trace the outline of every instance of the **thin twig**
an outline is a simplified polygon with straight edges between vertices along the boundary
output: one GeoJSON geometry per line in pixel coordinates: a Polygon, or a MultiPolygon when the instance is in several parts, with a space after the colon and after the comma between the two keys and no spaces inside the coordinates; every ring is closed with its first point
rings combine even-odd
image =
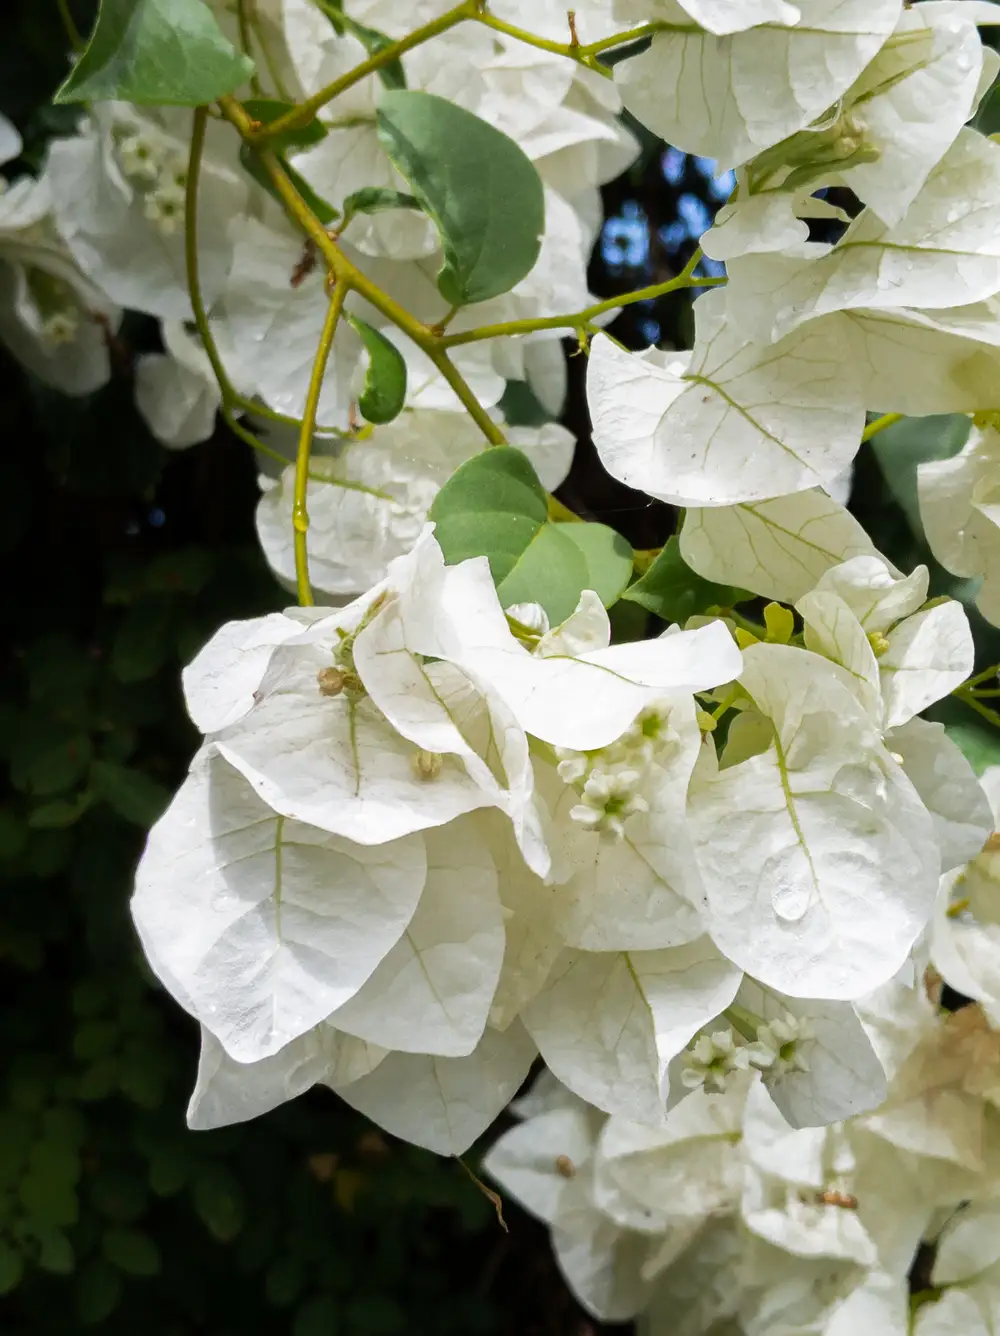
{"type": "Polygon", "coordinates": [[[298,598],[301,606],[312,606],[314,602],[308,572],[307,534],[309,523],[307,507],[307,495],[310,454],[319,401],[326,370],[347,292],[347,285],[334,277],[333,288],[314,362],[306,399],[296,456],[293,509],[294,551],[298,598]]]}

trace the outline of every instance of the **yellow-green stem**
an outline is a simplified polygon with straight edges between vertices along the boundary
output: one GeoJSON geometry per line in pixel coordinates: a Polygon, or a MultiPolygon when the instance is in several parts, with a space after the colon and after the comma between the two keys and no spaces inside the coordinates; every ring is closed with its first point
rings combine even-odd
{"type": "Polygon", "coordinates": [[[293,507],[294,553],[298,598],[301,606],[312,606],[314,602],[308,572],[307,535],[309,524],[307,505],[307,493],[310,452],[321,390],[340,317],[348,289],[344,281],[334,276],[332,293],[314,361],[307,394],[296,456],[293,507]]]}
{"type": "Polygon", "coordinates": [[[613,78],[612,70],[600,63],[587,47],[568,43],[562,43],[543,38],[495,17],[484,10],[473,16],[477,22],[535,48],[570,58],[580,64],[608,78],[613,78]]]}
{"type": "MultiPolygon", "coordinates": [[[[241,49],[246,56],[252,60],[254,59],[251,33],[251,25],[247,10],[247,6],[252,3],[252,0],[236,0],[236,10],[241,49]]],[[[256,62],[253,71],[249,78],[250,87],[255,96],[260,97],[263,91],[256,69],[256,62]]]]}
{"type": "Polygon", "coordinates": [[[547,329],[583,329],[596,318],[621,307],[657,298],[682,289],[698,286],[717,286],[726,283],[726,278],[699,278],[693,273],[702,257],[701,251],[697,250],[682,272],[670,280],[605,300],[579,312],[565,315],[513,321],[486,326],[444,337],[441,341],[446,349],[486,339],[524,334],[547,329]]]}
{"type": "Polygon", "coordinates": [[[75,54],[79,54],[84,49],[84,41],[76,24],[69,6],[69,0],[57,0],[58,7],[68,40],[75,54]]]}
{"type": "Polygon", "coordinates": [[[432,348],[428,347],[426,350],[436,368],[451,387],[469,415],[492,445],[506,445],[506,439],[499,425],[491,419],[457,369],[440,347],[432,348]]]}
{"type": "Polygon", "coordinates": [[[959,689],[971,689],[992,678],[997,678],[1000,673],[1000,664],[994,664],[962,683],[959,689]]]}
{"type": "MultiPolygon", "coordinates": [[[[264,146],[257,150],[260,162],[289,214],[314,242],[338,285],[357,292],[425,352],[450,385],[491,444],[504,444],[504,435],[482,407],[461,374],[447,356],[444,341],[392,299],[355,266],[338,247],[302,198],[274,153],[264,146]]],[[[222,112],[245,138],[251,138],[253,123],[239,103],[229,96],[218,99],[222,112]]]]}
{"type": "Polygon", "coordinates": [[[224,405],[240,399],[229,379],[210,328],[200,286],[197,228],[199,180],[204,147],[208,107],[199,107],[194,110],[188,165],[185,204],[185,260],[187,281],[194,323],[218,384],[224,405]]]}
{"type": "MultiPolygon", "coordinates": [[[[231,431],[255,451],[279,464],[284,468],[293,462],[288,457],[264,443],[238,420],[228,408],[222,407],[221,415],[231,431]]],[[[372,496],[380,500],[389,501],[393,499],[389,493],[349,479],[333,478],[309,471],[308,480],[372,496]]],[[[300,420],[296,420],[296,425],[300,425],[300,420]]]]}
{"type": "Polygon", "coordinates": [[[866,442],[886,428],[893,425],[904,417],[903,413],[889,412],[875,419],[865,427],[861,437],[862,442],[866,442]]]}
{"type": "Polygon", "coordinates": [[[1000,713],[984,705],[966,689],[959,687],[952,694],[962,701],[988,721],[993,726],[1000,727],[1000,713]]]}
{"type": "Polygon", "coordinates": [[[461,4],[388,46],[326,86],[283,116],[250,134],[249,139],[258,142],[285,131],[308,123],[319,109],[336,99],[339,95],[365,78],[397,60],[408,51],[447,31],[465,20],[476,16],[477,0],[464,0],[461,4]]]}

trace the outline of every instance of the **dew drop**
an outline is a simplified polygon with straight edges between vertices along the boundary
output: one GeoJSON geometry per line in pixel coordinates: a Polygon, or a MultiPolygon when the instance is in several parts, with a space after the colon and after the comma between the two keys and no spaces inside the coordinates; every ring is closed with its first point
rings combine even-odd
{"type": "Polygon", "coordinates": [[[813,896],[812,888],[799,882],[777,880],[772,889],[772,906],[776,915],[787,922],[798,922],[804,917],[810,906],[813,896]]]}

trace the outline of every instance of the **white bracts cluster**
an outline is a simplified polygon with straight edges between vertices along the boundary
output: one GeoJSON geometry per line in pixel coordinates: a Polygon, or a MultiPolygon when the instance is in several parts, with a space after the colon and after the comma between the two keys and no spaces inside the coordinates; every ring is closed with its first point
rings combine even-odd
{"type": "MultiPolygon", "coordinates": [[[[586,595],[577,627],[604,626],[590,652],[564,653],[573,626],[548,631],[533,655],[510,632],[484,560],[447,568],[429,530],[408,557],[392,562],[386,580],[346,609],[286,613],[222,628],[184,675],[189,709],[207,739],[172,806],[154,829],[138,873],[133,913],[149,959],[165,985],[205,1028],[205,1058],[190,1118],[199,1127],[252,1116],[322,1079],[391,1130],[446,1154],[466,1148],[511,1097],[552,1027],[546,1015],[549,970],[583,926],[582,900],[592,899],[603,922],[614,919],[614,884],[586,841],[600,839],[560,813],[578,794],[555,773],[554,747],[616,743],[650,702],[664,700],[694,724],[693,692],[720,685],[739,671],[739,651],[721,623],[637,647],[608,648],[607,614],[586,595]],[[571,705],[587,695],[597,706],[585,717],[571,705]]],[[[666,807],[624,818],[623,840],[613,853],[639,864],[651,837],[675,824],[699,739],[696,727],[666,807]]],[[[697,935],[697,908],[680,892],[666,841],[636,893],[676,901],[676,922],[660,928],[667,937],[697,935]]]]}
{"type": "Polygon", "coordinates": [[[829,1123],[877,1106],[885,1097],[886,1073],[854,1004],[899,971],[932,917],[940,871],[958,867],[983,845],[993,821],[972,771],[939,727],[909,717],[969,672],[960,630],[944,633],[959,605],[937,604],[926,633],[923,574],[903,579],[873,557],[834,566],[810,598],[836,588],[866,650],[876,633],[886,641],[871,684],[839,651],[844,635],[814,647],[760,642],[741,650],[723,621],[611,648],[607,613],[589,591],[569,621],[554,628],[530,605],[503,614],[484,558],[446,567],[430,528],[371,591],[343,610],[304,609],[223,627],[184,674],[189,710],[207,739],[179,796],[153,832],[139,871],[133,913],[152,967],[205,1030],[205,1059],[190,1117],[200,1127],[252,1116],[322,1080],[391,1131],[444,1153],[460,1151],[489,1125],[539,1053],[567,1087],[608,1114],[659,1128],[692,1086],[718,1093],[756,1069],[783,1115],[795,1127],[829,1123]],[[700,728],[696,694],[739,699],[724,748],[700,728]]]}
{"type": "MultiPolygon", "coordinates": [[[[676,3],[672,0],[624,0],[614,7],[619,20],[663,22],[647,51],[616,66],[615,77],[628,109],[668,142],[736,169],[736,189],[702,243],[706,254],[727,264],[727,286],[697,301],[695,347],[689,352],[631,354],[598,337],[588,364],[588,392],[598,450],[609,472],[633,486],[689,510],[681,546],[687,561],[710,579],[727,563],[745,586],[776,597],[767,566],[812,563],[821,552],[764,552],[761,588],[744,579],[761,558],[755,530],[777,537],[773,516],[784,511],[800,534],[815,527],[806,489],[832,488],[856,452],[866,411],[915,414],[992,412],[1000,360],[1000,269],[995,241],[1000,213],[1000,148],[966,125],[998,71],[998,57],[980,41],[977,25],[1000,22],[1000,6],[985,3],[813,0],[799,4],[676,3]],[[850,187],[863,207],[852,219],[821,198],[828,186],[850,187]],[[842,231],[834,244],[809,241],[809,222],[820,218],[842,231]],[[811,75],[822,51],[823,78],[811,75]],[[737,553],[722,536],[742,543],[737,553]]],[[[992,568],[996,564],[991,494],[1000,479],[988,424],[958,458],[921,467],[920,500],[933,550],[956,574],[987,576],[978,603],[985,616],[1000,625],[992,568]]]]}
{"type": "MultiPolygon", "coordinates": [[[[556,1259],[572,1291],[594,1317],[608,1322],[635,1319],[643,1336],[793,1336],[843,1336],[856,1330],[876,1336],[989,1336],[1000,1277],[997,1259],[997,1167],[1000,1162],[1000,1035],[977,1004],[949,1015],[923,992],[895,983],[874,994],[858,1011],[890,1077],[881,1107],[820,1128],[796,1129],[728,1031],[705,1034],[690,1048],[687,1072],[704,1074],[656,1126],[594,1109],[544,1071],[511,1110],[522,1120],[490,1148],[483,1167],[504,1191],[549,1225],[556,1259]],[[911,1276],[920,1249],[922,1279],[911,1276]]],[[[770,1038],[785,1042],[794,1027],[782,1021],[768,1025],[770,1038]]],[[[928,977],[935,998],[941,984],[928,977]]]]}

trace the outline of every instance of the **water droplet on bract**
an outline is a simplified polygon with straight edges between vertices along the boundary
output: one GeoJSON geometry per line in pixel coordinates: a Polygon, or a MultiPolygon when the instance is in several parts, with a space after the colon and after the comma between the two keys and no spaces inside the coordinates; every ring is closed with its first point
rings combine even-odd
{"type": "Polygon", "coordinates": [[[772,906],[776,915],[787,922],[796,922],[802,919],[808,910],[813,897],[812,887],[795,881],[778,879],[772,889],[772,906]]]}
{"type": "Polygon", "coordinates": [[[770,888],[772,907],[776,916],[787,922],[797,922],[803,918],[809,909],[815,896],[814,874],[808,858],[800,844],[796,843],[765,861],[761,876],[763,885],[770,888]]]}

